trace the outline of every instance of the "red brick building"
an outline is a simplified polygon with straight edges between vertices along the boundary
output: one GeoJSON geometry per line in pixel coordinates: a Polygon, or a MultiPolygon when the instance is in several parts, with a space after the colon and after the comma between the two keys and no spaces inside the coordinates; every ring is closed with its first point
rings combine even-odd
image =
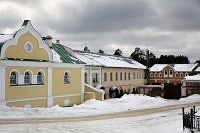
{"type": "Polygon", "coordinates": [[[184,77],[189,75],[197,68],[198,64],[154,64],[150,69],[150,84],[154,84],[153,85],[157,84],[171,83],[176,85],[177,84],[181,84],[181,82],[184,78],[184,77]]]}
{"type": "Polygon", "coordinates": [[[181,90],[182,96],[189,96],[195,94],[200,94],[200,74],[196,74],[198,75],[190,76],[185,77],[183,81],[182,82],[183,84],[181,90]]]}

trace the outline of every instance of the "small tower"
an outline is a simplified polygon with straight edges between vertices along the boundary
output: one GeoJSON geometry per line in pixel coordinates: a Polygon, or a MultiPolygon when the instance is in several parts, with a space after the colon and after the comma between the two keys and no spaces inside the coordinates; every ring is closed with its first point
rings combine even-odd
{"type": "Polygon", "coordinates": [[[45,36],[47,37],[43,37],[43,38],[45,42],[45,43],[49,45],[49,47],[52,47],[52,39],[54,39],[50,36],[45,36]]]}

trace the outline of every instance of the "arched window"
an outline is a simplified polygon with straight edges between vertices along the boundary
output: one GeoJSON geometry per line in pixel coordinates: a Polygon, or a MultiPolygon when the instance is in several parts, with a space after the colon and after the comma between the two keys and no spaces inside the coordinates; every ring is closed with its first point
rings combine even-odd
{"type": "Polygon", "coordinates": [[[64,75],[64,84],[69,84],[70,82],[70,73],[69,72],[65,72],[64,75]]]}
{"type": "Polygon", "coordinates": [[[13,85],[17,85],[18,83],[18,76],[17,72],[13,71],[12,73],[11,71],[10,78],[10,84],[13,85]]]}
{"type": "Polygon", "coordinates": [[[44,76],[43,72],[39,71],[37,74],[37,84],[44,84],[44,76]]]}
{"type": "Polygon", "coordinates": [[[24,79],[24,84],[31,84],[31,73],[29,72],[25,72],[24,79]]]}

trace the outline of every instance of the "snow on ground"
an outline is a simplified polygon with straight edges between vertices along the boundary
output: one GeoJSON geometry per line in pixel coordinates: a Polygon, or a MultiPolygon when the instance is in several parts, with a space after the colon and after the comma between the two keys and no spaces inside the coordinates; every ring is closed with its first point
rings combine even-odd
{"type": "Polygon", "coordinates": [[[0,132],[5,133],[47,133],[45,132],[52,133],[95,133],[93,132],[100,133],[108,133],[112,132],[117,133],[191,133],[187,130],[183,131],[182,126],[182,121],[181,108],[180,110],[170,111],[161,113],[145,115],[143,116],[127,117],[111,119],[101,120],[86,121],[72,122],[49,123],[29,124],[16,124],[4,125],[0,125],[0,132]]]}
{"type": "MultiPolygon", "coordinates": [[[[183,131],[182,126],[182,120],[181,109],[177,110],[169,111],[166,112],[156,113],[140,116],[129,117],[125,117],[110,119],[101,120],[83,121],[68,122],[50,123],[26,124],[14,124],[0,125],[0,133],[19,133],[23,132],[30,133],[47,133],[45,132],[54,133],[91,133],[95,132],[100,133],[108,133],[112,132],[119,133],[178,133],[191,133],[187,130],[183,131]]],[[[44,117],[67,117],[96,114],[114,112],[124,111],[128,109],[135,110],[145,108],[161,107],[161,106],[178,104],[185,103],[195,102],[200,100],[200,95],[193,95],[189,97],[178,100],[168,100],[158,97],[152,97],[140,95],[124,95],[122,98],[110,99],[103,101],[94,100],[89,100],[84,103],[80,105],[75,105],[71,107],[62,108],[64,107],[55,106],[50,108],[35,108],[27,109],[29,108],[8,107],[0,106],[0,118],[5,118],[44,117]]],[[[199,110],[199,106],[196,108],[199,110]]],[[[189,108],[185,109],[189,111],[189,108]]]]}
{"type": "Polygon", "coordinates": [[[152,97],[148,96],[138,95],[130,94],[132,95],[125,95],[121,98],[110,99],[103,101],[99,101],[94,99],[90,100],[87,101],[80,105],[75,105],[72,107],[61,107],[57,105],[50,108],[30,108],[10,107],[0,106],[0,117],[1,119],[5,118],[21,118],[42,117],[74,117],[79,116],[92,115],[108,113],[118,112],[130,110],[135,110],[148,108],[159,107],[169,105],[179,104],[183,103],[187,103],[191,102],[198,101],[200,100],[200,95],[193,95],[189,97],[185,98],[181,98],[180,100],[167,100],[160,97],[152,97]]]}

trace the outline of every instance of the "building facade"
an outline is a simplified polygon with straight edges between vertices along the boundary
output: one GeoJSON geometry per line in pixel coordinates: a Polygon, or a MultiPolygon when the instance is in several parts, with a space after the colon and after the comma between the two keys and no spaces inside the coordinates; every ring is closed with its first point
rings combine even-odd
{"type": "Polygon", "coordinates": [[[52,47],[46,44],[49,40],[44,41],[40,34],[35,30],[29,20],[25,20],[21,28],[13,34],[8,35],[4,34],[0,34],[0,74],[1,72],[0,81],[0,103],[4,105],[10,106],[25,107],[50,107],[54,105],[67,106],[71,106],[75,104],[79,104],[90,98],[94,98],[94,95],[99,93],[100,98],[102,98],[104,93],[93,90],[90,91],[91,88],[87,89],[90,92],[85,92],[84,79],[85,64],[80,62],[72,63],[58,62],[54,55],[56,53],[52,47]]]}
{"type": "Polygon", "coordinates": [[[103,53],[96,53],[87,51],[73,50],[72,50],[75,57],[81,60],[86,63],[85,72],[85,83],[98,88],[100,84],[104,88],[106,93],[105,97],[109,99],[109,91],[112,89],[114,91],[113,89],[117,89],[118,91],[122,90],[124,92],[128,93],[132,93],[138,86],[143,85],[146,83],[145,74],[144,72],[146,67],[143,65],[133,60],[128,57],[120,56],[110,55],[103,53]]]}
{"type": "Polygon", "coordinates": [[[194,69],[196,68],[198,64],[154,64],[150,69],[150,84],[156,84],[158,85],[166,83],[171,83],[177,85],[177,84],[181,84],[181,82],[184,78],[184,77],[189,75],[193,73],[194,69]]]}

